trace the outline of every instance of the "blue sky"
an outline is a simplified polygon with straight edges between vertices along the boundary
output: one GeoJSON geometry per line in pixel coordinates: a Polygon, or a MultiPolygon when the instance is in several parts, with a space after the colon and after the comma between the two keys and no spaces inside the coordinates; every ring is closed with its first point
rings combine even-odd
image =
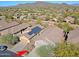
{"type": "MultiPolygon", "coordinates": [[[[13,6],[19,4],[30,3],[34,3],[36,1],[0,1],[0,6],[13,6]]],[[[46,2],[53,3],[61,3],[74,4],[79,4],[79,1],[48,1],[46,2]]]]}
{"type": "Polygon", "coordinates": [[[35,1],[0,1],[0,6],[13,6],[19,4],[29,3],[33,3],[35,1]]]}

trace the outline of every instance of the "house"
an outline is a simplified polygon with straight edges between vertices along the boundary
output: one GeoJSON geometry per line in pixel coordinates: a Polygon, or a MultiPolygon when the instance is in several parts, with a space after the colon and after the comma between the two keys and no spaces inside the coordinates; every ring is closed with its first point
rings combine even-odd
{"type": "Polygon", "coordinates": [[[9,23],[5,22],[7,21],[1,20],[0,21],[0,35],[4,34],[2,33],[3,31],[15,26],[19,25],[20,24],[14,21],[9,23]]]}
{"type": "Polygon", "coordinates": [[[22,34],[22,30],[23,31],[28,28],[26,27],[29,27],[29,25],[25,23],[21,23],[23,24],[20,24],[16,26],[9,28],[1,32],[2,35],[9,33],[12,34],[18,34],[16,35],[22,34]]]}
{"type": "Polygon", "coordinates": [[[26,15],[21,15],[20,18],[20,20],[22,20],[26,19],[26,15]]]}
{"type": "Polygon", "coordinates": [[[79,43],[79,27],[69,32],[68,36],[68,40],[67,38],[68,42],[73,43],[79,43]]]}
{"type": "Polygon", "coordinates": [[[53,18],[52,21],[57,22],[59,20],[57,18],[53,18]]]}
{"type": "Polygon", "coordinates": [[[75,18],[71,16],[67,16],[63,21],[69,23],[74,24],[74,22],[75,18]]]}
{"type": "Polygon", "coordinates": [[[21,14],[17,13],[15,13],[13,17],[13,18],[17,20],[18,19],[20,18],[21,14]]]}
{"type": "Polygon", "coordinates": [[[2,31],[15,26],[19,25],[20,24],[15,21],[13,21],[9,23],[8,23],[5,21],[1,21],[0,27],[0,31],[2,31]]]}

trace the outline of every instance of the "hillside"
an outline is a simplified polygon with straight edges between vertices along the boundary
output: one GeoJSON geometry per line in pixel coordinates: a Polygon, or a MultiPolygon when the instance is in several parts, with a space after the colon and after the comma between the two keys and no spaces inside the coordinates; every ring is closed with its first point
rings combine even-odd
{"type": "Polygon", "coordinates": [[[34,2],[36,3],[28,3],[22,4],[18,4],[15,6],[9,6],[12,7],[18,7],[16,8],[20,7],[24,8],[22,7],[33,7],[31,8],[38,7],[74,7],[72,6],[78,7],[79,5],[78,4],[70,5],[66,4],[68,3],[60,3],[62,4],[55,3],[51,3],[39,1],[34,2]]]}

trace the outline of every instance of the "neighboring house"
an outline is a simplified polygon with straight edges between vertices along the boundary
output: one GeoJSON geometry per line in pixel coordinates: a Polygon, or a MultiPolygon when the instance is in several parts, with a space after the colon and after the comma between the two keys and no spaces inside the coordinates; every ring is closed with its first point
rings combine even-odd
{"type": "Polygon", "coordinates": [[[20,20],[23,20],[27,17],[25,15],[21,15],[20,18],[20,20]]]}
{"type": "Polygon", "coordinates": [[[68,42],[73,43],[79,43],[79,28],[77,28],[69,32],[68,38],[68,42]]]}
{"type": "Polygon", "coordinates": [[[29,27],[29,25],[25,23],[21,23],[23,24],[20,24],[16,26],[12,27],[1,32],[2,35],[9,33],[12,34],[19,34],[17,33],[22,34],[22,30],[23,31],[29,27]]]}
{"type": "Polygon", "coordinates": [[[71,16],[67,16],[63,21],[69,23],[74,24],[74,22],[75,18],[71,16]]]}
{"type": "Polygon", "coordinates": [[[3,31],[15,26],[19,25],[20,24],[14,21],[9,23],[5,22],[7,21],[1,20],[0,21],[0,34],[1,36],[3,31]]]}
{"type": "Polygon", "coordinates": [[[56,18],[54,18],[51,20],[57,22],[59,20],[56,18]]]}
{"type": "Polygon", "coordinates": [[[13,18],[17,20],[18,19],[20,18],[21,14],[17,13],[15,13],[13,17],[13,18]]]}
{"type": "Polygon", "coordinates": [[[19,23],[18,23],[14,21],[13,21],[9,23],[8,23],[4,21],[1,25],[0,23],[0,31],[6,30],[6,29],[19,25],[19,23]]]}

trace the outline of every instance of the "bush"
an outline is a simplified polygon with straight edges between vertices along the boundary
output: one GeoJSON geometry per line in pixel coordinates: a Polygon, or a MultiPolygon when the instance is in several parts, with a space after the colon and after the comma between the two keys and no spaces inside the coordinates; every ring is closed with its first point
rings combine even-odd
{"type": "Polygon", "coordinates": [[[57,43],[55,47],[51,45],[45,45],[38,47],[36,51],[39,56],[44,57],[74,57],[79,56],[79,46],[75,45],[76,44],[66,43],[59,43],[58,45],[57,43]]]}
{"type": "Polygon", "coordinates": [[[74,57],[79,56],[79,47],[77,47],[77,46],[72,44],[68,44],[62,43],[63,44],[58,44],[53,50],[54,52],[52,53],[56,54],[53,56],[62,57],[71,57],[72,55],[72,57],[76,56],[74,57]]]}
{"type": "Polygon", "coordinates": [[[39,18],[37,18],[36,21],[37,24],[41,24],[42,22],[43,21],[39,18]]]}
{"type": "Polygon", "coordinates": [[[12,44],[18,41],[19,41],[17,37],[12,35],[13,34],[5,34],[7,35],[3,35],[0,39],[1,43],[5,43],[12,44]]]}
{"type": "Polygon", "coordinates": [[[78,13],[74,13],[72,14],[77,20],[79,18],[79,14],[78,13]]]}

